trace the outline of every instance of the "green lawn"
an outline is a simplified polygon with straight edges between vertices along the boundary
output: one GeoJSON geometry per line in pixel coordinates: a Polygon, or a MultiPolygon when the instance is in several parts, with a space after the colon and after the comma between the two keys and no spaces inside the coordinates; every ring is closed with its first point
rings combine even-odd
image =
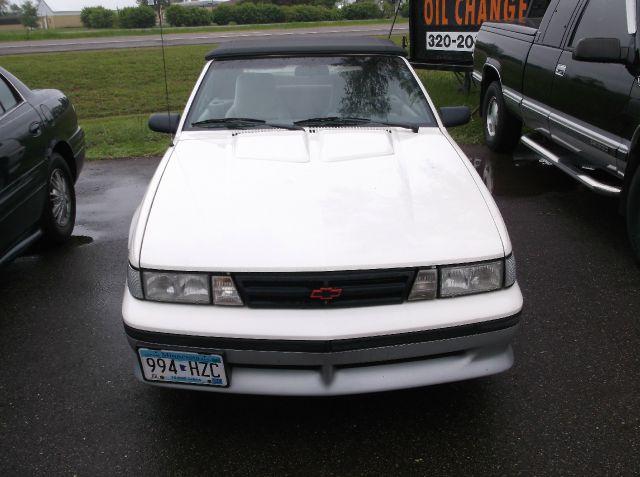
{"type": "MultiPolygon", "coordinates": [[[[168,137],[150,132],[145,125],[149,113],[166,110],[165,90],[162,69],[161,49],[155,48],[144,49],[131,49],[7,56],[2,59],[2,65],[21,79],[31,88],[54,88],[63,90],[71,99],[76,108],[81,124],[85,129],[87,141],[87,155],[89,159],[159,155],[167,147],[168,137]]],[[[166,48],[170,108],[175,111],[181,111],[204,64],[204,56],[213,46],[179,46],[166,48]]],[[[458,85],[452,73],[428,71],[419,74],[437,106],[466,105],[474,108],[478,102],[477,92],[467,96],[458,91],[458,85]]],[[[475,116],[472,124],[451,130],[458,143],[478,143],[481,139],[481,129],[478,120],[475,116]]]]}
{"type": "MultiPolygon", "coordinates": [[[[0,42],[31,40],[88,38],[126,36],[159,35],[160,31],[158,27],[142,29],[101,29],[69,28],[27,31],[0,31],[0,42]]],[[[164,34],[182,33],[215,32],[280,29],[309,28],[327,26],[391,25],[391,20],[383,19],[375,19],[373,20],[353,20],[310,22],[298,22],[256,25],[235,25],[219,26],[215,25],[199,27],[164,27],[164,34]]],[[[398,19],[395,25],[407,24],[407,19],[398,19]]]]}

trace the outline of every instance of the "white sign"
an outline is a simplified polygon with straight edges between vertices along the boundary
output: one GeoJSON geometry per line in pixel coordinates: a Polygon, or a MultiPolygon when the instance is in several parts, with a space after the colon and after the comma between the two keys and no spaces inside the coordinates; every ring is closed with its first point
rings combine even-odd
{"type": "Polygon", "coordinates": [[[427,32],[426,37],[426,50],[455,51],[463,51],[470,52],[474,49],[477,32],[427,32]]]}

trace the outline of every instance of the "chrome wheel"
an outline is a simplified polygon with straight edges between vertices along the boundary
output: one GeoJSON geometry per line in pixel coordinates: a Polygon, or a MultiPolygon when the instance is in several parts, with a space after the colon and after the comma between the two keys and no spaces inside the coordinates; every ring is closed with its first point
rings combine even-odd
{"type": "Polygon", "coordinates": [[[64,172],[59,169],[55,169],[52,173],[50,178],[49,193],[52,215],[57,226],[63,228],[67,226],[71,218],[72,201],[69,187],[64,172]]]}
{"type": "Polygon", "coordinates": [[[486,115],[486,125],[487,131],[490,137],[494,137],[496,135],[496,131],[498,123],[498,114],[499,110],[497,100],[495,97],[492,97],[489,102],[486,115]]]}

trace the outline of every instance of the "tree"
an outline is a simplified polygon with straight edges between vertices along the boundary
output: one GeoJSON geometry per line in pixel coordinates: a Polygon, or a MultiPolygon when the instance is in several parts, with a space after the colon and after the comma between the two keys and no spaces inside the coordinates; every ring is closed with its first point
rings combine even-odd
{"type": "Polygon", "coordinates": [[[0,15],[7,15],[9,12],[9,4],[8,0],[0,0],[0,15]]]}
{"type": "Polygon", "coordinates": [[[209,11],[199,7],[186,7],[175,4],[166,9],[165,16],[168,23],[172,26],[199,26],[211,24],[211,15],[209,11]]]}
{"type": "Polygon", "coordinates": [[[164,13],[165,9],[171,6],[171,0],[135,0],[139,7],[149,7],[153,9],[156,13],[158,17],[158,22],[162,23],[164,16],[163,11],[164,13]]]}
{"type": "Polygon", "coordinates": [[[347,20],[366,19],[382,18],[383,12],[381,8],[376,3],[369,1],[361,1],[346,6],[342,8],[342,13],[347,20]]]}
{"type": "Polygon", "coordinates": [[[32,0],[28,0],[23,3],[20,18],[22,25],[29,29],[35,29],[39,27],[39,21],[38,17],[37,8],[31,1],[32,0]]]}
{"type": "Polygon", "coordinates": [[[153,8],[145,6],[138,7],[125,7],[119,11],[118,20],[119,26],[123,28],[149,28],[155,26],[156,20],[156,14],[153,8]]]}
{"type": "Polygon", "coordinates": [[[116,15],[114,11],[99,6],[97,7],[86,7],[81,10],[80,17],[81,21],[86,28],[111,28],[114,26],[116,15]]]}
{"type": "Polygon", "coordinates": [[[214,8],[212,15],[213,22],[219,25],[227,25],[229,22],[234,20],[234,9],[232,6],[225,4],[220,4],[214,8]]]}
{"type": "Polygon", "coordinates": [[[157,8],[157,4],[160,3],[160,5],[163,9],[166,7],[171,6],[171,0],[135,0],[139,7],[140,6],[149,6],[154,8],[155,9],[157,8]]]}

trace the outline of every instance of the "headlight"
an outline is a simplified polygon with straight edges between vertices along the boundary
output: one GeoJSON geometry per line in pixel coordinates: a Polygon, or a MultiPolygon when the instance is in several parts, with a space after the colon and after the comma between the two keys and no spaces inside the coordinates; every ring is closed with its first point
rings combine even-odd
{"type": "Polygon", "coordinates": [[[211,303],[208,275],[204,274],[186,273],[158,272],[144,271],[142,275],[143,281],[145,298],[148,300],[167,302],[201,304],[207,304],[211,303]]]}
{"type": "Polygon", "coordinates": [[[516,279],[516,263],[515,258],[512,253],[505,261],[505,280],[504,287],[510,287],[515,283],[516,279]]]}
{"type": "Polygon", "coordinates": [[[212,276],[213,294],[213,300],[215,305],[221,305],[242,306],[243,304],[242,300],[239,295],[234,283],[232,277],[224,275],[226,276],[212,276]]]}
{"type": "Polygon", "coordinates": [[[165,302],[196,304],[205,304],[242,306],[243,302],[236,288],[232,277],[227,275],[213,276],[203,273],[182,273],[174,272],[142,271],[135,269],[129,264],[127,276],[127,284],[131,295],[138,299],[165,302]]]}
{"type": "Polygon", "coordinates": [[[441,266],[428,269],[422,269],[418,271],[411,290],[407,299],[409,301],[431,299],[439,297],[445,298],[480,293],[511,287],[516,282],[516,269],[515,260],[513,254],[505,259],[490,261],[468,265],[446,266],[441,266]]]}
{"type": "Polygon", "coordinates": [[[427,269],[419,270],[414,281],[414,283],[408,298],[409,301],[431,299],[436,299],[438,287],[438,270],[434,268],[432,269],[427,269]]]}
{"type": "Polygon", "coordinates": [[[485,292],[501,289],[503,285],[504,261],[500,261],[488,262],[472,265],[448,267],[441,268],[441,274],[440,297],[450,297],[485,292]]]}
{"type": "Polygon", "coordinates": [[[138,269],[134,269],[129,263],[127,273],[127,285],[130,292],[132,296],[138,299],[144,299],[144,296],[142,288],[141,273],[138,269]]]}

